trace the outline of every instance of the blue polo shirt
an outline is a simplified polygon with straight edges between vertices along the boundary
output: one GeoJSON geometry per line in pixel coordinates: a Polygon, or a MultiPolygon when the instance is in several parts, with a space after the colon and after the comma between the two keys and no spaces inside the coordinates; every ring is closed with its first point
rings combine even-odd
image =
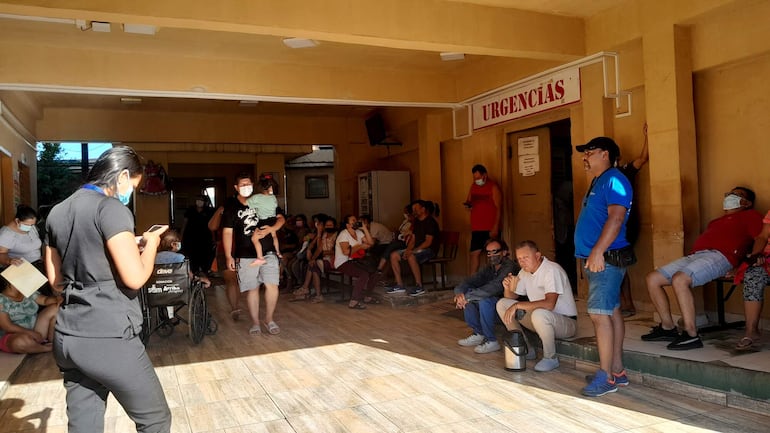
{"type": "Polygon", "coordinates": [[[633,193],[631,185],[627,178],[617,168],[610,168],[595,179],[592,186],[583,201],[583,205],[577,223],[574,236],[575,250],[575,256],[579,258],[587,258],[590,254],[591,250],[598,240],[608,217],[608,206],[613,205],[620,205],[626,208],[624,220],[616,239],[610,245],[609,250],[615,250],[630,245],[626,238],[626,225],[631,207],[633,193]]]}

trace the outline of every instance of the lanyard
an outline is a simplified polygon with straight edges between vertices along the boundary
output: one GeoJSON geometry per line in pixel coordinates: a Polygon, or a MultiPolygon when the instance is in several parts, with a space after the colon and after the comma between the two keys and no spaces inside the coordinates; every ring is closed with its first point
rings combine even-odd
{"type": "Polygon", "coordinates": [[[86,184],[81,187],[84,189],[92,190],[101,193],[102,195],[106,195],[104,191],[100,188],[92,184],[86,184]]]}

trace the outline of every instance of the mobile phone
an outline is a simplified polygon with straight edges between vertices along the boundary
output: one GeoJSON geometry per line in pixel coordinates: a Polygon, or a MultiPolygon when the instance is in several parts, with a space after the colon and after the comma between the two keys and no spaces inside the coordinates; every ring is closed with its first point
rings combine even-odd
{"type": "Polygon", "coordinates": [[[160,225],[156,224],[152,226],[146,231],[149,232],[153,232],[161,229],[165,227],[165,225],[160,225]]]}

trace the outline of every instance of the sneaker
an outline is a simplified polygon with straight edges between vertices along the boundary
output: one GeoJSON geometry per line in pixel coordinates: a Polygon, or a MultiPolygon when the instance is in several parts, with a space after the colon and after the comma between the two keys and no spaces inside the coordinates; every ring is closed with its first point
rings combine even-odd
{"type": "MultiPolygon", "coordinates": [[[[629,385],[630,383],[625,369],[618,373],[612,373],[613,378],[615,381],[615,385],[619,387],[624,387],[629,385]]],[[[590,384],[594,379],[595,375],[586,375],[585,377],[586,383],[590,384]]]]}
{"type": "Polygon", "coordinates": [[[405,293],[406,289],[402,286],[396,285],[391,287],[386,288],[385,294],[392,294],[405,293]]]}
{"type": "Polygon", "coordinates": [[[534,370],[538,372],[547,372],[555,369],[559,367],[559,362],[558,358],[554,357],[555,358],[543,358],[534,366],[534,370]]]}
{"type": "Polygon", "coordinates": [[[477,334],[474,333],[468,337],[458,340],[459,345],[468,347],[472,346],[476,346],[484,342],[485,339],[483,335],[477,334]]]}
{"type": "Polygon", "coordinates": [[[687,331],[682,331],[682,333],[678,335],[676,339],[667,345],[667,349],[672,350],[687,350],[699,348],[703,348],[703,344],[700,336],[698,334],[694,337],[690,336],[687,331]]]}
{"type": "Polygon", "coordinates": [[[642,341],[674,341],[679,335],[676,328],[669,330],[663,329],[662,325],[658,325],[651,328],[651,331],[647,334],[641,336],[642,341]]]}
{"type": "Polygon", "coordinates": [[[425,289],[423,287],[417,286],[419,287],[416,287],[410,291],[409,296],[415,297],[420,296],[426,293],[425,289]]]}
{"type": "Polygon", "coordinates": [[[478,345],[474,348],[474,352],[480,354],[490,353],[501,350],[500,344],[496,341],[491,341],[485,340],[484,342],[478,345]]]}
{"type": "Polygon", "coordinates": [[[591,397],[599,397],[609,393],[616,392],[618,388],[614,380],[610,381],[606,374],[603,370],[599,370],[594,376],[592,382],[582,389],[582,394],[591,397]]]}

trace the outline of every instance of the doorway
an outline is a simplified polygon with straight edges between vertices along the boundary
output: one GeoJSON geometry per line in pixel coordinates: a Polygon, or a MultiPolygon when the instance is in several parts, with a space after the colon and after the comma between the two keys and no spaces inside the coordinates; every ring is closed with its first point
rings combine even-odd
{"type": "Polygon", "coordinates": [[[512,203],[508,213],[512,218],[514,244],[524,240],[532,240],[538,245],[543,255],[561,265],[566,271],[574,292],[577,287],[577,270],[574,255],[574,230],[575,222],[571,158],[572,150],[569,119],[565,119],[536,128],[509,134],[507,140],[509,155],[510,190],[512,194],[512,203]]]}

